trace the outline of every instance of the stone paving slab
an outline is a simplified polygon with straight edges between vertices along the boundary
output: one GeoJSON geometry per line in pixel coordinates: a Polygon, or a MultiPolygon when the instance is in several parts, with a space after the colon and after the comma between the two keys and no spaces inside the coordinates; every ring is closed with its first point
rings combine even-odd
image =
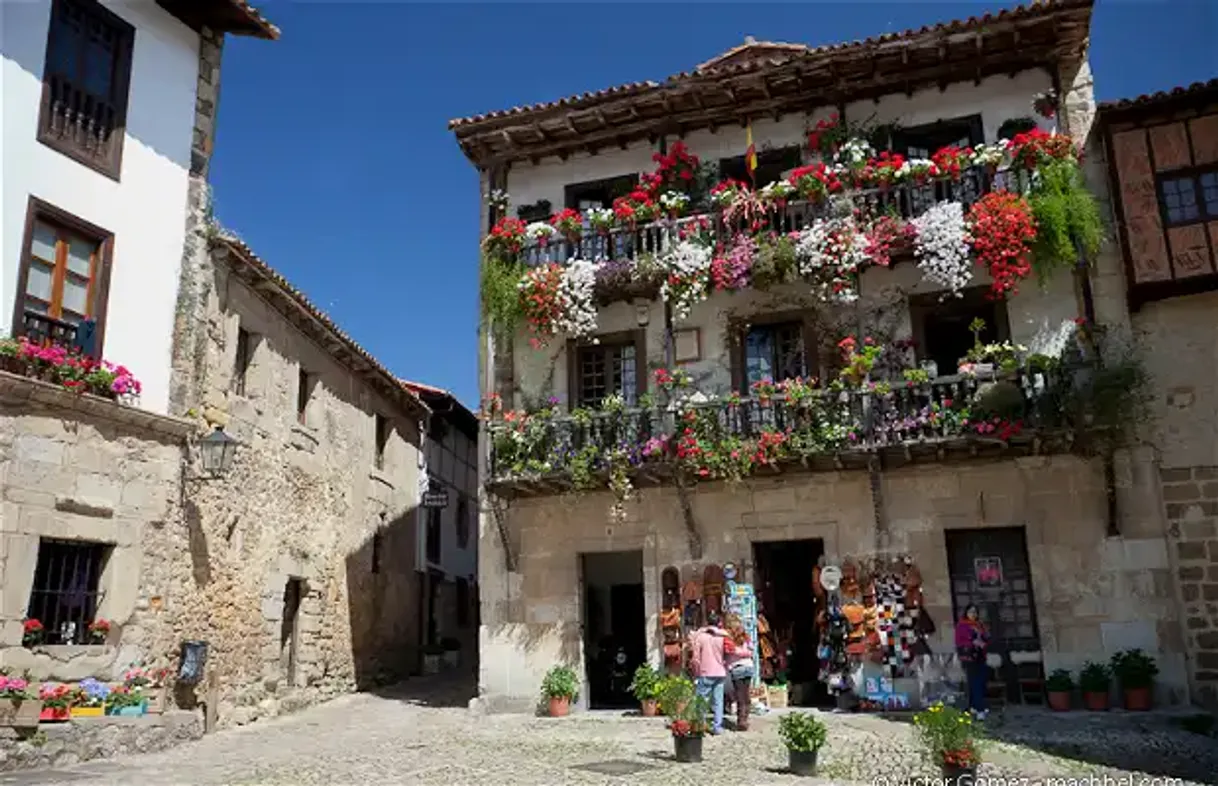
{"type": "MultiPolygon", "coordinates": [[[[0,774],[0,786],[103,786],[135,784],[150,786],[296,786],[356,784],[419,784],[427,786],[559,784],[577,786],[655,786],[677,784],[744,786],[779,784],[873,784],[882,777],[892,784],[920,775],[933,775],[919,759],[908,723],[866,716],[822,714],[829,727],[829,742],[821,757],[820,778],[804,779],[785,773],[786,753],[777,735],[777,715],[757,717],[750,732],[706,739],[701,765],[677,764],[672,758],[672,742],[662,719],[626,717],[619,713],[584,713],[561,719],[501,715],[479,716],[459,707],[460,701],[412,698],[409,691],[349,697],[284,717],[216,734],[173,750],[62,769],[0,774]],[[636,763],[643,769],[623,777],[580,768],[609,761],[636,763]]],[[[1185,778],[1198,783],[1218,783],[1218,743],[1149,718],[1130,721],[1062,718],[1036,713],[1014,714],[989,723],[995,735],[1013,741],[989,743],[981,775],[1026,777],[1107,775],[1135,786],[1143,774],[1185,778]],[[1076,745],[1080,755],[1069,759],[1037,750],[1047,742],[1076,745]]]]}

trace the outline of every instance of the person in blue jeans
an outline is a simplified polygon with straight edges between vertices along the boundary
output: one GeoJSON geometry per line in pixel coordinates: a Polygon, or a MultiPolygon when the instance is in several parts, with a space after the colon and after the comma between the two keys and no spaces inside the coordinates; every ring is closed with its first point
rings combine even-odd
{"type": "Polygon", "coordinates": [[[707,625],[695,632],[691,642],[691,671],[695,678],[697,694],[710,702],[713,713],[711,733],[717,735],[722,732],[724,701],[724,692],[727,674],[724,658],[724,643],[727,632],[720,627],[721,621],[720,615],[712,610],[707,615],[707,625]]]}
{"type": "Polygon", "coordinates": [[[989,641],[989,632],[980,618],[978,608],[970,603],[955,629],[955,644],[960,658],[966,669],[969,707],[973,714],[980,719],[984,719],[987,714],[987,700],[988,666],[986,660],[989,641]]]}

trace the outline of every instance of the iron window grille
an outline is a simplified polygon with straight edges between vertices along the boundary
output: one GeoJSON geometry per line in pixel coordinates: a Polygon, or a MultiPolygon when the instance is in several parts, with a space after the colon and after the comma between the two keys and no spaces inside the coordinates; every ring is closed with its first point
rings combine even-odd
{"type": "Polygon", "coordinates": [[[44,644],[85,644],[90,642],[88,627],[96,618],[97,611],[104,594],[100,589],[100,579],[111,548],[105,544],[93,542],[60,540],[43,538],[39,542],[38,559],[26,618],[39,620],[44,626],[44,644]]]}

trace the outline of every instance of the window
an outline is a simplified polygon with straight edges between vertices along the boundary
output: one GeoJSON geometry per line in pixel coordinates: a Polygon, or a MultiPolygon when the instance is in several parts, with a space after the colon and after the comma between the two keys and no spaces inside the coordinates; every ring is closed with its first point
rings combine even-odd
{"type": "MultiPolygon", "coordinates": [[[[801,147],[794,146],[775,149],[758,150],[758,165],[755,174],[756,185],[761,186],[779,180],[784,172],[802,166],[801,147]]],[[[750,180],[744,155],[723,159],[719,160],[719,172],[720,180],[733,179],[747,184],[750,180]]]]}
{"type": "Polygon", "coordinates": [[[53,0],[43,78],[43,89],[38,130],[39,141],[117,181],[120,173],[134,35],[134,28],[94,0],[53,0]]]}
{"type": "Polygon", "coordinates": [[[460,628],[467,628],[470,622],[471,600],[469,582],[465,577],[459,577],[456,581],[456,587],[457,623],[460,628]]]}
{"type": "Polygon", "coordinates": [[[378,413],[375,416],[375,465],[377,469],[384,469],[386,449],[392,429],[388,419],[384,416],[378,413]]]}
{"type": "Polygon", "coordinates": [[[570,372],[569,391],[572,407],[597,407],[610,395],[620,395],[628,406],[635,406],[646,387],[645,334],[641,331],[601,337],[597,345],[568,345],[575,351],[569,352],[570,372]]]}
{"type": "Polygon", "coordinates": [[[238,328],[234,364],[232,389],[235,394],[244,396],[246,392],[246,386],[247,374],[251,358],[252,347],[250,334],[244,328],[238,328]]]}
{"type": "Polygon", "coordinates": [[[752,384],[765,378],[776,382],[797,377],[807,377],[810,373],[804,334],[806,326],[801,322],[794,321],[752,326],[744,334],[744,380],[742,393],[747,393],[752,384]]]}
{"type": "Polygon", "coordinates": [[[610,178],[568,185],[565,189],[565,207],[583,210],[595,207],[609,207],[616,198],[628,195],[635,188],[639,181],[638,174],[627,174],[610,178]]]}
{"type": "Polygon", "coordinates": [[[954,375],[957,371],[959,362],[974,345],[974,336],[969,327],[975,319],[982,319],[986,324],[979,337],[983,344],[1009,340],[1009,326],[1005,302],[988,300],[985,288],[973,288],[964,292],[962,298],[941,303],[935,294],[910,298],[910,311],[918,362],[933,361],[939,375],[954,375]]]}
{"type": "Polygon", "coordinates": [[[436,507],[426,508],[426,548],[427,560],[432,563],[437,564],[441,563],[442,543],[442,508],[436,507]]]}
{"type": "Polygon", "coordinates": [[[960,147],[975,146],[984,142],[984,133],[980,114],[918,126],[896,129],[892,136],[894,152],[899,152],[911,158],[928,158],[939,149],[952,145],[960,147]]]}
{"type": "Polygon", "coordinates": [[[89,642],[88,626],[95,619],[98,606],[101,600],[100,579],[111,547],[97,542],[55,540],[45,538],[40,540],[34,579],[26,618],[39,620],[44,626],[44,642],[50,644],[85,644],[89,642]]]}
{"type": "Polygon", "coordinates": [[[307,412],[308,406],[312,393],[313,382],[312,375],[302,368],[299,370],[298,381],[297,414],[298,422],[303,425],[307,424],[307,412]]]}
{"type": "Polygon", "coordinates": [[[14,311],[13,335],[25,335],[34,340],[71,344],[75,341],[89,354],[98,355],[101,351],[112,245],[112,234],[36,199],[31,199],[17,290],[19,294],[14,311]],[[83,323],[94,322],[92,341],[85,340],[83,323]]]}
{"type": "Polygon", "coordinates": [[[1187,224],[1218,218],[1218,170],[1188,173],[1174,173],[1158,178],[1159,197],[1166,225],[1171,226],[1187,224]]]}
{"type": "Polygon", "coordinates": [[[467,498],[463,496],[458,500],[457,509],[456,532],[458,546],[462,549],[466,549],[469,544],[471,527],[469,506],[467,498]]]}
{"type": "Polygon", "coordinates": [[[383,534],[378,530],[373,536],[371,544],[371,574],[379,574],[381,569],[381,563],[383,544],[383,534]]]}

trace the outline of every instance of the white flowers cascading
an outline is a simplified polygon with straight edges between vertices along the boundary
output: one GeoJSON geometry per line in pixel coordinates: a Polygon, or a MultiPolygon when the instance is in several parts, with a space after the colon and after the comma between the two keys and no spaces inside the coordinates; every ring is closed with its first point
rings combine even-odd
{"type": "Polygon", "coordinates": [[[818,297],[827,302],[850,303],[857,299],[857,275],[869,259],[866,253],[867,238],[858,231],[853,219],[815,219],[808,228],[801,231],[795,249],[799,272],[812,286],[818,297]]]}
{"type": "Polygon", "coordinates": [[[912,221],[917,232],[914,249],[917,264],[925,279],[957,295],[972,279],[972,262],[970,256],[970,239],[966,225],[963,207],[960,202],[940,202],[912,221]]]}
{"type": "Polygon", "coordinates": [[[682,320],[688,317],[694,305],[706,299],[709,285],[712,249],[686,240],[679,243],[661,255],[657,260],[665,275],[661,288],[661,296],[672,308],[674,320],[682,320]]]}
{"type": "Polygon", "coordinates": [[[561,314],[556,323],[557,330],[577,338],[586,337],[596,333],[598,312],[594,297],[595,277],[595,264],[586,260],[576,259],[571,261],[564,270],[558,289],[557,297],[561,310],[561,314]]]}

